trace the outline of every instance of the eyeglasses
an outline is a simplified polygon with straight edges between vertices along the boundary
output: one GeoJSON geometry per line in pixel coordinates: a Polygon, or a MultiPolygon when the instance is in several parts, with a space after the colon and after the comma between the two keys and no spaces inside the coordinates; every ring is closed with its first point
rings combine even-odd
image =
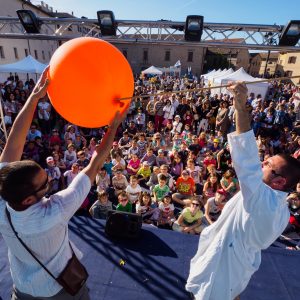
{"type": "Polygon", "coordinates": [[[49,179],[48,174],[46,180],[40,187],[41,188],[39,188],[31,194],[35,195],[41,191],[46,189],[47,187],[48,189],[49,183],[49,179]]]}
{"type": "Polygon", "coordinates": [[[199,206],[199,203],[192,203],[192,205],[197,206],[199,206]]]}

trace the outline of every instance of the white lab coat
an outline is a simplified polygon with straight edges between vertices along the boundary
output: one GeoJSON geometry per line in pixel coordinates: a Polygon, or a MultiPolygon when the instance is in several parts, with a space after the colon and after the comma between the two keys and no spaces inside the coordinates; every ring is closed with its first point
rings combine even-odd
{"type": "Polygon", "coordinates": [[[231,198],[225,206],[217,222],[209,226],[201,233],[198,250],[195,256],[191,261],[190,272],[186,285],[186,289],[194,294],[197,300],[231,300],[240,294],[246,287],[253,273],[258,269],[261,262],[261,249],[265,249],[284,231],[289,219],[289,212],[286,200],[287,193],[272,189],[262,181],[262,170],[254,135],[252,130],[239,135],[232,133],[228,135],[233,164],[239,180],[241,191],[231,198]]]}

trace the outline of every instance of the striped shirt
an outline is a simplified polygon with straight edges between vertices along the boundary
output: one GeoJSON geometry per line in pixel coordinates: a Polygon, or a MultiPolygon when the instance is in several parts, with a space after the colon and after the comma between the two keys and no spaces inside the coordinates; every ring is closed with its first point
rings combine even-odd
{"type": "MultiPolygon", "coordinates": [[[[9,206],[6,201],[0,198],[0,231],[8,247],[8,254],[11,274],[14,284],[19,291],[36,297],[50,297],[58,293],[62,288],[33,258],[21,244],[15,236],[8,222],[5,212],[5,206],[9,210],[14,228],[24,242],[53,275],[57,277],[65,267],[72,254],[69,244],[68,229],[68,222],[86,198],[89,192],[91,185],[89,178],[84,173],[80,173],[73,181],[68,188],[53,195],[49,199],[45,198],[23,211],[16,211],[9,206]]],[[[72,244],[75,253],[80,260],[82,253],[72,244]]],[[[2,162],[0,168],[4,166],[2,162]]]]}
{"type": "Polygon", "coordinates": [[[154,107],[155,109],[156,114],[155,112],[155,114],[158,116],[163,116],[164,114],[163,108],[165,105],[165,103],[161,101],[157,101],[159,102],[156,102],[154,107]]]}

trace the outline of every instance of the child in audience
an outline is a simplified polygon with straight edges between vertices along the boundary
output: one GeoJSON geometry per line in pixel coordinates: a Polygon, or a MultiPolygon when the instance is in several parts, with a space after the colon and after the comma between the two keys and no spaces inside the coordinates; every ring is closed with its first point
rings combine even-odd
{"type": "Polygon", "coordinates": [[[99,219],[106,219],[107,215],[109,210],[112,210],[112,204],[108,199],[108,194],[104,191],[102,191],[98,193],[98,200],[96,200],[96,201],[89,210],[89,214],[90,213],[92,217],[99,219]]]}
{"type": "Polygon", "coordinates": [[[151,197],[149,193],[145,192],[143,192],[140,196],[139,200],[136,205],[136,213],[141,215],[143,219],[143,222],[150,224],[152,223],[156,223],[159,217],[159,209],[154,205],[152,205],[151,197]]]}
{"type": "Polygon", "coordinates": [[[138,180],[137,176],[134,176],[134,175],[130,177],[130,182],[128,186],[127,186],[125,191],[126,191],[128,199],[131,204],[135,204],[139,198],[140,194],[141,194],[142,190],[139,184],[138,185],[138,180]]]}
{"type": "Polygon", "coordinates": [[[170,191],[169,187],[166,185],[167,179],[165,175],[161,174],[158,180],[158,184],[153,188],[153,191],[154,199],[157,204],[163,200],[164,198],[170,191]]]}
{"type": "Polygon", "coordinates": [[[132,211],[132,205],[130,201],[129,202],[128,197],[126,193],[124,191],[120,193],[118,197],[118,201],[119,203],[116,208],[117,211],[127,212],[131,213],[132,211]]]}
{"type": "Polygon", "coordinates": [[[160,202],[158,207],[160,211],[160,214],[158,224],[159,226],[163,225],[161,226],[171,227],[173,222],[175,221],[174,214],[174,205],[171,203],[172,201],[171,195],[166,195],[162,198],[164,199],[160,202]]]}

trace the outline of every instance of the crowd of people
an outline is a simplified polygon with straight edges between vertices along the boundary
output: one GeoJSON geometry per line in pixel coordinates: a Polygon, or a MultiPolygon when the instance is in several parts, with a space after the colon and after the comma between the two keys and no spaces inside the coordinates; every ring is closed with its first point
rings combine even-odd
{"type": "MultiPolygon", "coordinates": [[[[161,78],[136,78],[134,96],[137,96],[131,103],[128,115],[118,129],[113,146],[89,194],[79,211],[95,218],[106,218],[107,212],[112,209],[140,214],[145,223],[190,234],[200,234],[203,228],[215,222],[219,217],[226,202],[240,190],[239,182],[232,164],[227,138],[227,134],[235,130],[235,113],[231,94],[219,94],[212,96],[209,90],[201,91],[188,91],[201,87],[201,80],[166,76],[161,78]]],[[[106,127],[91,129],[79,127],[69,123],[57,114],[48,99],[44,97],[39,102],[28,135],[22,158],[35,161],[44,167],[51,182],[50,195],[68,186],[83,168],[87,166],[97,145],[107,131],[106,127]]],[[[269,92],[266,96],[250,94],[247,103],[251,125],[256,137],[261,162],[275,154],[286,153],[300,160],[300,88],[289,82],[270,82],[269,92]]],[[[4,120],[8,132],[35,85],[33,79],[24,83],[16,78],[12,77],[0,85],[4,120]]],[[[288,200],[291,215],[289,224],[284,233],[300,233],[300,182],[295,190],[291,191],[288,200]]]]}

